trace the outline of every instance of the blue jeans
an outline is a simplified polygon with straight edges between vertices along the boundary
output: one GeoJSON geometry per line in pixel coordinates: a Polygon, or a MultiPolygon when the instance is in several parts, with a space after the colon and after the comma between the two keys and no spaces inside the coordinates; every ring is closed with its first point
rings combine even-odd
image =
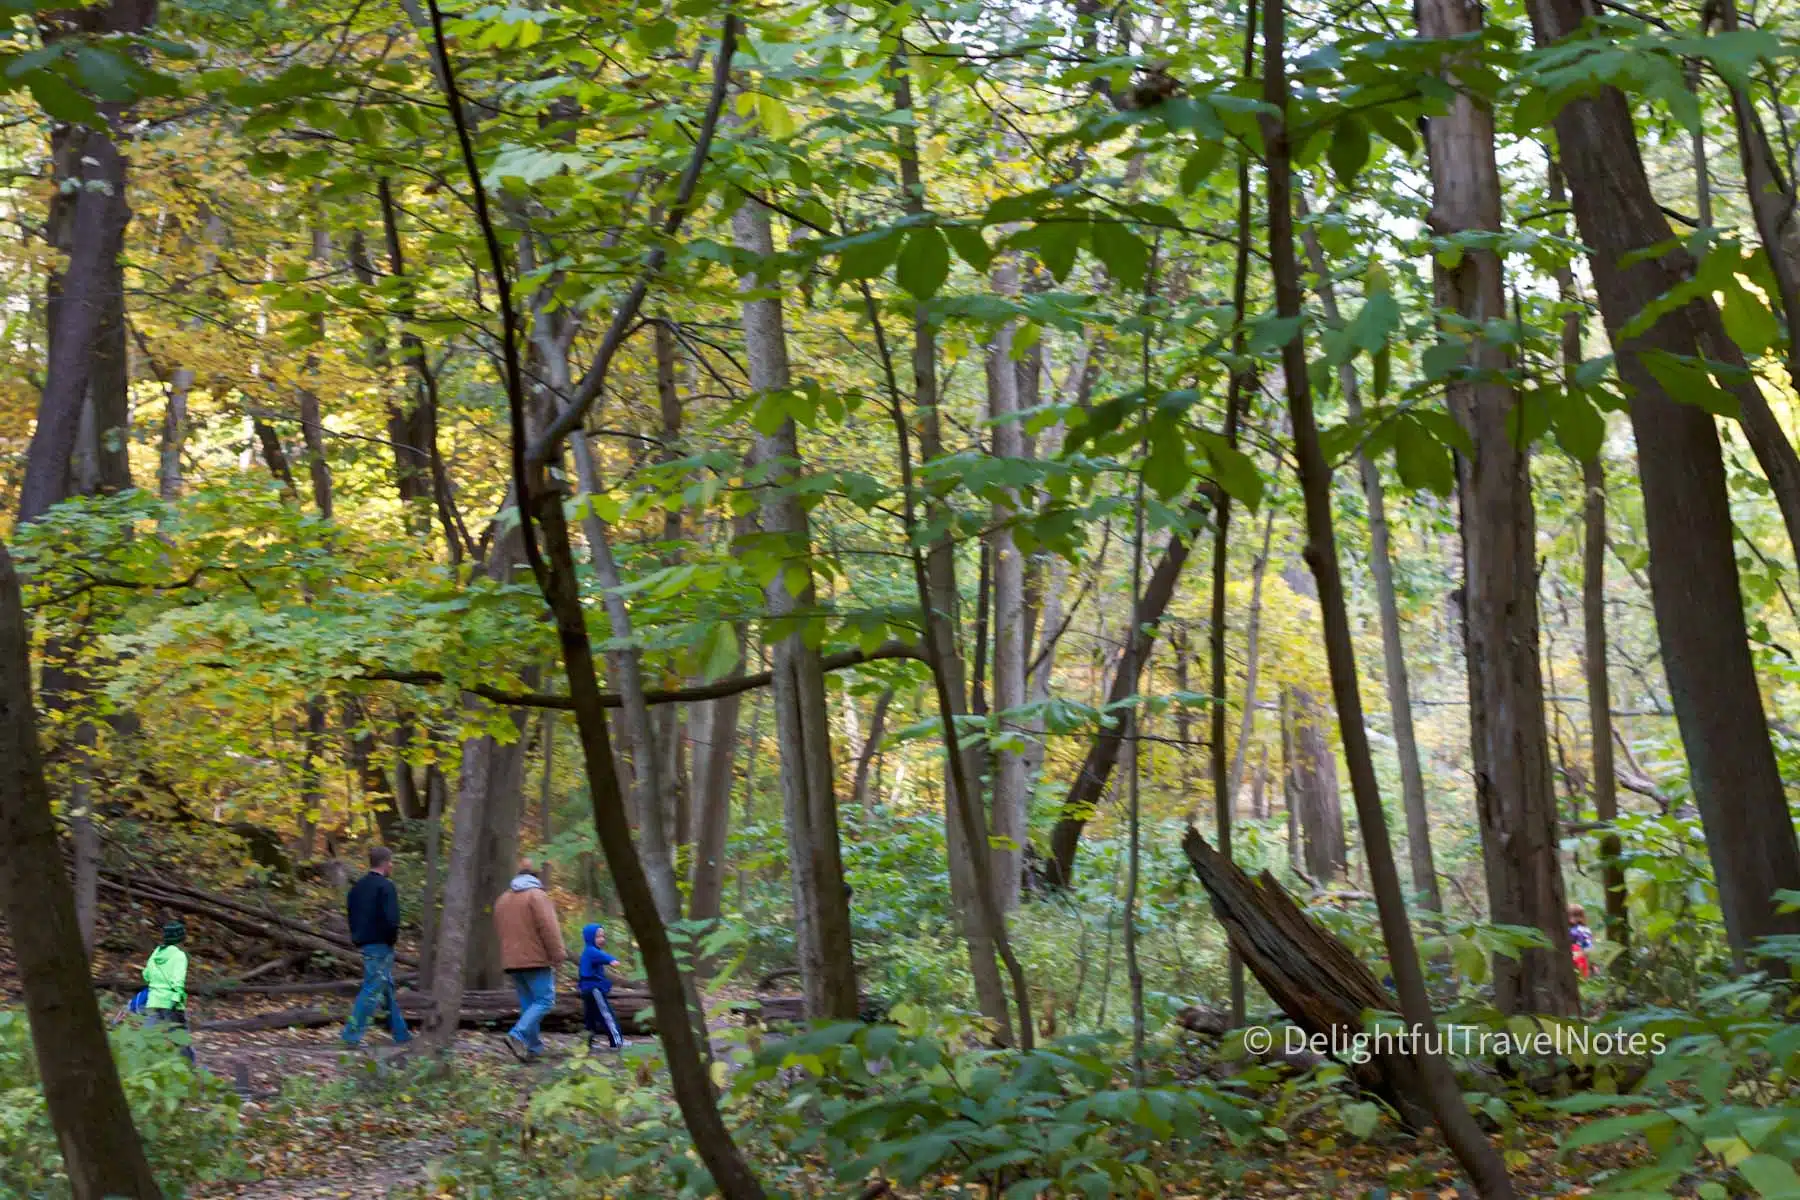
{"type": "Polygon", "coordinates": [[[534,1053],[543,1049],[539,1028],[543,1019],[553,1009],[555,973],[553,967],[508,971],[515,987],[521,1008],[520,1018],[509,1033],[523,1042],[534,1053]]]}
{"type": "Polygon", "coordinates": [[[358,1045],[370,1020],[381,1008],[385,999],[391,1034],[397,1044],[411,1040],[393,983],[394,947],[378,944],[358,947],[363,956],[364,971],[362,984],[342,1035],[343,1042],[350,1045],[358,1045]]]}

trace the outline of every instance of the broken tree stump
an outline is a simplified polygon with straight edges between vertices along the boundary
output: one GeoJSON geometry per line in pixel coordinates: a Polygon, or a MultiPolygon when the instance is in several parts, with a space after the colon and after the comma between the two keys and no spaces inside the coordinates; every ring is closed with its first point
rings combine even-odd
{"type": "MultiPolygon", "coordinates": [[[[1355,1045],[1365,1032],[1365,1013],[1394,1011],[1396,1002],[1366,965],[1332,934],[1305,913],[1267,870],[1255,879],[1218,853],[1195,828],[1189,827],[1182,844],[1195,875],[1205,887],[1232,946],[1268,994],[1295,1025],[1311,1035],[1323,1035],[1335,1045],[1355,1045]]],[[[1372,1052],[1365,1061],[1342,1063],[1359,1087],[1385,1100],[1408,1126],[1416,1130],[1428,1126],[1432,1114],[1411,1055],[1372,1052]]]]}

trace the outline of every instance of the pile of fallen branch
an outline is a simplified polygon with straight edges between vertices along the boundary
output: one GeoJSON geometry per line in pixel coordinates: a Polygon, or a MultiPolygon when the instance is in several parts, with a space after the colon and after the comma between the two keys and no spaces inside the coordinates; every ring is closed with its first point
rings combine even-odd
{"type": "MultiPolygon", "coordinates": [[[[1212,847],[1190,826],[1182,844],[1192,868],[1207,891],[1232,946],[1269,995],[1294,1024],[1309,1034],[1335,1038],[1338,1045],[1350,1045],[1365,1031],[1365,1014],[1392,1011],[1397,1003],[1365,964],[1324,927],[1306,915],[1270,872],[1253,879],[1212,847]]],[[[1383,1099],[1414,1129],[1426,1127],[1431,1113],[1410,1057],[1377,1053],[1364,1062],[1347,1061],[1344,1065],[1359,1086],[1383,1099]]]]}
{"type": "MultiPolygon", "coordinates": [[[[146,902],[171,911],[206,919],[245,935],[260,938],[311,953],[323,954],[360,966],[362,956],[345,934],[246,903],[229,896],[209,892],[148,874],[103,868],[99,880],[101,888],[129,900],[146,902]]],[[[416,958],[396,954],[396,963],[417,968],[416,958]]]]}

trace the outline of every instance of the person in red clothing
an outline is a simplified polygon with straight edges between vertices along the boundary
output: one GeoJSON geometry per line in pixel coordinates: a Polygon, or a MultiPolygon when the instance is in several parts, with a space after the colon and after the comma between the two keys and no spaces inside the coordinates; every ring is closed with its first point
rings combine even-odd
{"type": "Polygon", "coordinates": [[[1591,965],[1589,956],[1593,943],[1593,935],[1586,922],[1584,907],[1579,904],[1570,904],[1569,909],[1569,935],[1573,960],[1576,969],[1583,978],[1591,976],[1591,965]]]}

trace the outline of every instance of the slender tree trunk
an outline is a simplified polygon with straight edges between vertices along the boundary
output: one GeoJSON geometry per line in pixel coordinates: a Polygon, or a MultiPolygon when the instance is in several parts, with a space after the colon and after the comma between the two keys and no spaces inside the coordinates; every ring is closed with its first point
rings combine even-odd
{"type": "MultiPolygon", "coordinates": [[[[465,969],[474,963],[478,955],[471,953],[471,938],[492,937],[492,928],[476,929],[476,916],[490,912],[493,896],[482,896],[483,846],[492,818],[491,809],[495,801],[496,755],[501,748],[491,735],[481,735],[463,741],[450,848],[443,884],[443,905],[438,930],[431,989],[435,1004],[428,1030],[436,1045],[446,1049],[454,1042],[465,984],[465,969]]],[[[490,580],[510,579],[520,550],[518,526],[496,534],[484,570],[490,580]]],[[[465,693],[464,705],[479,712],[485,702],[465,693]]],[[[497,528],[513,502],[510,495],[495,519],[497,528]]]]}
{"type": "Polygon", "coordinates": [[[538,835],[540,843],[547,846],[553,837],[553,778],[556,732],[556,720],[553,710],[545,710],[540,719],[540,735],[543,757],[539,794],[538,835]]]}
{"type": "MultiPolygon", "coordinates": [[[[184,485],[183,455],[189,426],[188,405],[196,374],[192,367],[183,365],[173,371],[168,385],[164,420],[159,449],[159,495],[163,501],[172,503],[180,498],[184,485]]],[[[217,263],[217,249],[223,242],[225,234],[223,220],[207,205],[201,204],[197,209],[203,227],[202,276],[210,276],[217,263]]],[[[190,334],[199,332],[205,325],[202,316],[193,316],[183,326],[190,334]]]]}
{"type": "MultiPolygon", "coordinates": [[[[682,910],[666,816],[671,804],[667,797],[673,782],[666,775],[664,758],[659,753],[643,677],[641,649],[632,643],[633,626],[622,591],[623,582],[612,553],[608,530],[590,504],[583,515],[583,530],[614,638],[622,648],[608,654],[609,672],[621,696],[624,739],[635,777],[633,814],[638,830],[641,860],[664,922],[677,920],[682,910]]],[[[582,494],[598,495],[599,483],[590,447],[581,433],[570,441],[582,494]]]]}
{"type": "MultiPolygon", "coordinates": [[[[797,942],[808,1017],[854,1019],[859,1007],[847,888],[841,856],[824,676],[818,653],[797,628],[774,644],[772,695],[781,747],[780,765],[795,901],[797,942]]],[[[767,472],[760,510],[766,550],[780,557],[782,568],[764,591],[768,614],[778,621],[815,610],[809,518],[793,489],[800,467],[795,424],[790,418],[771,434],[757,434],[751,454],[752,464],[767,472]]],[[[751,387],[761,392],[779,391],[792,386],[781,302],[774,298],[750,298],[742,306],[751,387]]],[[[768,210],[751,200],[732,216],[733,231],[738,247],[763,257],[774,254],[768,210]]],[[[747,276],[745,287],[762,286],[747,276]]]]}
{"type": "MultiPolygon", "coordinates": [[[[1136,694],[1139,676],[1191,548],[1191,536],[1183,530],[1176,530],[1133,608],[1131,630],[1107,695],[1106,708],[1113,708],[1136,694]]],[[[1083,828],[1097,807],[1108,778],[1118,760],[1122,744],[1122,727],[1116,724],[1109,729],[1103,725],[1089,749],[1063,803],[1059,820],[1052,833],[1052,854],[1049,866],[1051,882],[1059,887],[1072,883],[1074,861],[1083,828]]],[[[1210,486],[1201,497],[1189,502],[1185,514],[1189,523],[1198,523],[1218,494],[1210,486]]]]}
{"type": "MultiPolygon", "coordinates": [[[[688,915],[692,920],[711,920],[720,917],[731,799],[742,697],[740,693],[695,707],[696,717],[702,707],[711,711],[703,727],[707,736],[696,739],[696,766],[693,782],[698,804],[688,915]]],[[[747,631],[740,625],[736,631],[740,662],[747,658],[747,631]]]]}
{"type": "MultiPolygon", "coordinates": [[[[1745,182],[1755,226],[1770,263],[1789,340],[1788,359],[1790,378],[1800,378],[1800,324],[1800,221],[1795,221],[1789,184],[1778,163],[1761,118],[1748,91],[1734,84],[1729,87],[1745,182]]],[[[1729,34],[1740,28],[1736,0],[1718,0],[1722,29],[1729,34]]],[[[1695,132],[1696,147],[1704,146],[1700,131],[1695,132]]]]}
{"type": "MultiPolygon", "coordinates": [[[[1360,448],[1355,456],[1368,514],[1370,541],[1369,564],[1374,581],[1382,635],[1384,674],[1401,777],[1402,802],[1406,820],[1412,892],[1426,911],[1442,913],[1442,900],[1434,865],[1427,800],[1412,711],[1409,671],[1406,661],[1394,576],[1384,489],[1376,462],[1360,448]]],[[[1335,326],[1341,319],[1331,274],[1314,226],[1307,224],[1302,235],[1318,284],[1318,292],[1325,317],[1335,326]]],[[[1337,371],[1351,421],[1360,420],[1363,412],[1355,363],[1346,361],[1337,371]]],[[[1304,190],[1296,189],[1297,212],[1305,216],[1304,190]]]]}
{"type": "MultiPolygon", "coordinates": [[[[1015,544],[1009,523],[1018,509],[1015,495],[992,509],[993,528],[987,540],[992,568],[992,610],[995,726],[1001,744],[989,752],[993,765],[992,835],[995,843],[992,856],[997,905],[1004,914],[1018,907],[1024,847],[1027,835],[1028,763],[1023,751],[1030,732],[1021,725],[1017,712],[1026,704],[1024,561],[1015,544]]],[[[1011,460],[1024,459],[1017,370],[1012,355],[1013,325],[1004,323],[987,348],[988,406],[995,458],[1011,460]]],[[[1018,264],[1009,256],[996,263],[992,284],[996,295],[1013,295],[1018,289],[1018,264]]]]}
{"type": "MultiPolygon", "coordinates": [[[[972,750],[957,760],[962,751],[954,724],[971,711],[967,666],[958,642],[959,602],[954,546],[949,535],[949,512],[939,497],[926,498],[927,525],[939,532],[925,550],[923,594],[920,600],[946,747],[944,774],[944,820],[951,897],[964,934],[978,1006],[985,1017],[995,1023],[1000,1041],[1013,1041],[1012,1020],[996,954],[1005,940],[1004,913],[998,927],[987,918],[992,894],[981,896],[978,882],[987,853],[986,824],[978,789],[979,758],[972,750]]],[[[936,329],[922,305],[914,312],[912,358],[913,386],[912,407],[918,414],[919,457],[924,465],[944,456],[936,363],[936,329]]],[[[906,117],[896,132],[903,205],[910,214],[922,215],[928,210],[920,167],[910,76],[903,62],[894,62],[891,74],[894,108],[906,117]]],[[[1021,1018],[1028,1039],[1031,1016],[1020,995],[1021,1018]]],[[[917,532],[908,521],[908,537],[917,532]]]]}
{"type": "Polygon", "coordinates": [[[63,128],[53,136],[60,188],[52,202],[51,235],[67,256],[65,267],[51,278],[47,303],[48,362],[20,492],[18,520],[30,522],[72,494],[74,462],[93,372],[103,368],[104,358],[98,351],[112,314],[122,311],[120,255],[130,213],[126,203],[126,165],[109,133],[63,128]]]}
{"type": "Polygon", "coordinates": [[[441,853],[444,803],[447,791],[447,783],[440,769],[434,762],[427,769],[426,793],[427,803],[425,839],[426,879],[420,914],[420,956],[419,978],[428,981],[434,979],[438,941],[441,883],[443,869],[441,853]]]}
{"type": "Polygon", "coordinates": [[[104,1200],[112,1196],[148,1200],[161,1196],[130,1115],[89,975],[69,880],[62,866],[44,773],[31,688],[29,631],[10,554],[0,542],[0,895],[18,968],[43,1089],[75,1200],[104,1200]]]}
{"type": "MultiPolygon", "coordinates": [[[[1529,450],[1508,432],[1520,397],[1507,379],[1513,363],[1506,347],[1482,335],[1445,332],[1450,339],[1466,339],[1466,369],[1447,383],[1449,409],[1468,434],[1473,453],[1456,457],[1464,560],[1464,609],[1473,769],[1492,920],[1541,930],[1547,946],[1492,956],[1496,1004],[1504,1013],[1578,1014],[1580,992],[1566,944],[1567,914],[1540,659],[1534,512],[1530,488],[1529,450]]],[[[1438,236],[1497,234],[1501,231],[1501,200],[1491,112],[1470,93],[1460,91],[1445,115],[1430,118],[1427,141],[1434,199],[1429,223],[1438,236]]],[[[1480,330],[1507,317],[1503,262],[1491,245],[1467,245],[1453,267],[1440,254],[1434,263],[1437,305],[1465,329],[1480,330]]],[[[1416,12],[1421,35],[1435,40],[1479,35],[1482,12],[1457,0],[1420,0],[1416,12]]]]}
{"type": "MultiPolygon", "coordinates": [[[[1646,333],[1627,339],[1619,331],[1641,311],[1691,272],[1692,261],[1682,250],[1651,259],[1637,252],[1670,241],[1671,232],[1649,189],[1627,101],[1618,90],[1607,88],[1571,101],[1558,112],[1555,126],[1581,238],[1592,251],[1590,264],[1621,378],[1629,390],[1650,555],[1650,582],[1659,643],[1734,956],[1746,962],[1760,937],[1800,932],[1800,914],[1778,912],[1773,892],[1800,886],[1800,856],[1747,642],[1724,470],[1714,417],[1670,394],[1645,362],[1651,351],[1720,356],[1711,334],[1719,324],[1709,299],[1663,315],[1646,333]]],[[[1578,0],[1530,0],[1529,9],[1537,41],[1546,45],[1577,33],[1587,14],[1578,0]]]]}
{"type": "MultiPolygon", "coordinates": [[[[1242,786],[1248,749],[1252,737],[1258,695],[1260,648],[1260,630],[1263,584],[1269,557],[1275,508],[1271,505],[1265,517],[1263,535],[1259,552],[1252,569],[1252,585],[1249,610],[1246,625],[1246,667],[1244,693],[1237,742],[1234,748],[1226,791],[1235,800],[1242,786]]],[[[1268,815],[1253,804],[1252,815],[1259,818],[1268,815]]]]}
{"type": "Polygon", "coordinates": [[[1288,688],[1279,690],[1279,720],[1281,729],[1283,802],[1287,828],[1289,867],[1297,871],[1301,868],[1303,857],[1303,843],[1299,824],[1293,715],[1290,708],[1288,688]]]}
{"type": "MultiPolygon", "coordinates": [[[[1268,0],[1265,24],[1264,112],[1260,117],[1266,150],[1269,245],[1278,316],[1296,321],[1294,333],[1281,351],[1308,535],[1306,556],[1318,584],[1328,662],[1344,748],[1390,966],[1397,987],[1403,1019],[1431,1039],[1437,1030],[1393,857],[1364,721],[1355,656],[1332,522],[1330,469],[1323,454],[1313,411],[1301,316],[1301,284],[1293,230],[1293,185],[1289,159],[1284,0],[1268,0]]],[[[1428,1053],[1414,1059],[1441,1131],[1484,1200],[1510,1200],[1515,1195],[1503,1161],[1470,1115],[1448,1062],[1428,1053]]]]}
{"type": "MultiPolygon", "coordinates": [[[[1616,820],[1618,811],[1613,742],[1605,603],[1606,495],[1602,450],[1581,462],[1584,496],[1583,596],[1584,662],[1590,713],[1590,754],[1596,819],[1604,823],[1616,820]]],[[[1630,942],[1620,839],[1616,833],[1604,833],[1600,841],[1606,936],[1624,947],[1630,942]]],[[[1561,347],[1565,388],[1576,387],[1575,373],[1583,360],[1581,299],[1572,268],[1564,263],[1554,272],[1563,309],[1561,347]]],[[[1548,189],[1553,207],[1565,203],[1562,173],[1555,156],[1551,156],[1548,189]]]]}
{"type": "Polygon", "coordinates": [[[1301,844],[1300,859],[1309,875],[1321,883],[1343,880],[1348,872],[1348,854],[1335,756],[1325,725],[1327,718],[1320,701],[1310,689],[1290,683],[1286,690],[1286,707],[1291,725],[1289,770],[1292,783],[1292,798],[1301,844]]]}
{"type": "MultiPolygon", "coordinates": [[[[862,748],[856,762],[852,792],[852,804],[866,811],[869,805],[871,764],[877,758],[885,731],[886,716],[894,697],[894,689],[888,687],[877,697],[871,713],[867,734],[862,748]]],[[[878,780],[874,790],[879,793],[878,780]]]]}
{"type": "MultiPolygon", "coordinates": [[[[690,799],[685,788],[683,718],[682,705],[660,705],[652,715],[656,749],[663,757],[658,771],[664,782],[662,820],[671,849],[691,843],[690,799]]],[[[676,384],[677,353],[675,336],[667,319],[655,321],[652,332],[660,422],[657,461],[666,464],[679,459],[682,430],[682,403],[676,384]]],[[[683,523],[680,509],[664,507],[661,560],[667,567],[680,562],[683,523]]]]}

